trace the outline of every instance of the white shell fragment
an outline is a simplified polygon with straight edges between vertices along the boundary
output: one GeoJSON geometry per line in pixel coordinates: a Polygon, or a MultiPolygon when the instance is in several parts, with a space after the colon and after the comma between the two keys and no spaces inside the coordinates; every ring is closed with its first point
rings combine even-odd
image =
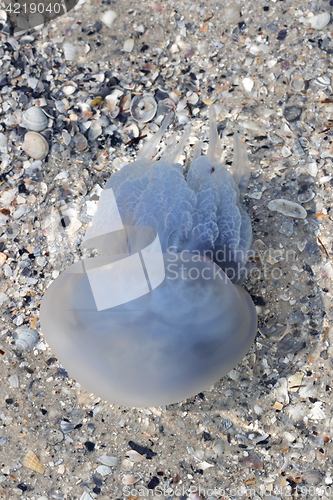
{"type": "Polygon", "coordinates": [[[291,80],[290,84],[291,88],[296,92],[300,92],[304,88],[305,84],[305,82],[303,78],[297,75],[291,80]]]}
{"type": "Polygon", "coordinates": [[[253,88],[254,82],[252,78],[248,77],[245,77],[242,82],[243,84],[244,90],[250,93],[253,88]]]}
{"type": "Polygon", "coordinates": [[[37,343],[39,339],[39,335],[37,331],[32,329],[29,329],[25,327],[20,327],[15,330],[15,346],[16,350],[22,353],[30,350],[34,348],[37,343]]]}
{"type": "Polygon", "coordinates": [[[29,132],[24,136],[24,141],[22,145],[22,150],[26,152],[30,157],[36,160],[40,160],[44,159],[47,155],[49,151],[49,147],[47,142],[45,138],[40,134],[36,132],[29,132]]]}
{"type": "Polygon", "coordinates": [[[115,467],[118,463],[119,461],[117,457],[116,457],[104,455],[99,457],[98,456],[98,461],[105,465],[109,467],[115,467]]]}
{"type": "Polygon", "coordinates": [[[298,204],[285,199],[276,199],[269,202],[268,208],[273,211],[277,211],[282,214],[288,216],[303,219],[307,217],[307,212],[302,206],[298,204]]]}
{"type": "Polygon", "coordinates": [[[94,140],[100,136],[102,132],[102,126],[97,121],[93,121],[89,129],[88,134],[88,139],[92,141],[93,140],[94,140]]]}
{"type": "Polygon", "coordinates": [[[300,18],[299,21],[305,23],[310,24],[313,29],[315,29],[319,30],[327,26],[330,21],[330,14],[327,12],[323,12],[321,13],[316,15],[312,17],[307,18],[303,17],[300,18]]]}
{"type": "Polygon", "coordinates": [[[42,131],[46,129],[48,125],[48,119],[40,107],[36,106],[32,106],[23,113],[21,125],[31,131],[38,132],[42,131]]]}
{"type": "Polygon", "coordinates": [[[135,120],[142,123],[145,123],[149,121],[155,116],[157,108],[157,104],[152,94],[145,94],[141,96],[135,96],[132,100],[130,110],[131,115],[133,118],[135,120]]]}
{"type": "Polygon", "coordinates": [[[107,10],[101,17],[101,21],[109,28],[111,28],[112,25],[117,17],[117,13],[116,12],[112,10],[107,10]]]}
{"type": "Polygon", "coordinates": [[[321,76],[320,76],[314,80],[314,84],[320,88],[323,89],[327,88],[330,84],[330,79],[328,76],[324,75],[323,75],[321,76]]]}
{"type": "Polygon", "coordinates": [[[63,47],[65,58],[66,60],[71,61],[76,59],[77,53],[75,46],[72,43],[66,42],[63,43],[63,47]]]}
{"type": "Polygon", "coordinates": [[[132,38],[130,39],[125,40],[123,47],[123,51],[126,52],[131,52],[133,50],[134,44],[134,39],[132,38]]]}

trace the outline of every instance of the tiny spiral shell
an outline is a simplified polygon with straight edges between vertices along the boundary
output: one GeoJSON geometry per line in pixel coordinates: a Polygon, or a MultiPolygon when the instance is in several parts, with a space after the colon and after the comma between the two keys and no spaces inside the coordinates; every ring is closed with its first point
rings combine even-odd
{"type": "Polygon", "coordinates": [[[23,465],[33,470],[42,474],[44,471],[44,466],[43,464],[38,458],[34,452],[30,450],[27,454],[24,460],[23,465]]]}

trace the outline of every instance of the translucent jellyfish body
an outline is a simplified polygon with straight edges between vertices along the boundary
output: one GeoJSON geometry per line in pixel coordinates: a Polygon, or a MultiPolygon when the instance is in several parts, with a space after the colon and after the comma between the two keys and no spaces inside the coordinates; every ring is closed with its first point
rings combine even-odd
{"type": "Polygon", "coordinates": [[[207,156],[200,156],[200,144],[195,148],[194,157],[185,181],[181,166],[177,162],[189,134],[188,130],[177,145],[170,145],[158,161],[150,161],[168,124],[167,118],[158,132],[139,153],[138,159],[111,176],[102,193],[94,219],[83,240],[83,246],[98,248],[99,256],[77,262],[62,273],[49,287],[42,301],[40,320],[43,334],[62,364],[79,383],[97,395],[113,403],[128,406],[156,406],[177,402],[206,389],[233,368],[244,356],[252,344],[256,331],[257,322],[254,304],[245,290],[239,286],[252,236],[249,217],[241,206],[241,197],[250,175],[245,151],[236,136],[234,161],[231,173],[218,162],[221,155],[214,110],[210,107],[210,142],[207,156]],[[225,274],[231,270],[231,280],[225,274]]]}

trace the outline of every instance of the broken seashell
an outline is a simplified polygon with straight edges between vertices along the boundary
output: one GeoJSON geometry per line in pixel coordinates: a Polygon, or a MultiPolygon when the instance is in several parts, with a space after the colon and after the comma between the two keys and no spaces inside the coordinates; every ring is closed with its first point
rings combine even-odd
{"type": "Polygon", "coordinates": [[[7,15],[6,11],[1,9],[0,12],[0,22],[2,23],[6,23],[7,19],[7,15]]]}
{"type": "Polygon", "coordinates": [[[122,483],[128,485],[137,483],[139,480],[139,478],[138,477],[134,475],[128,475],[130,474],[123,476],[122,481],[122,483]]]}
{"type": "Polygon", "coordinates": [[[123,50],[125,52],[132,52],[134,45],[134,39],[132,38],[130,39],[125,40],[122,51],[123,50]]]}
{"type": "Polygon", "coordinates": [[[15,330],[14,334],[15,344],[16,350],[22,353],[30,350],[34,348],[37,343],[39,339],[39,335],[37,331],[32,329],[29,329],[25,327],[20,327],[15,330]]]}
{"type": "Polygon", "coordinates": [[[108,28],[112,28],[111,27],[117,17],[117,13],[116,12],[112,10],[107,10],[109,11],[104,12],[102,16],[101,15],[101,20],[108,28]]]}
{"type": "Polygon", "coordinates": [[[88,142],[85,136],[79,132],[77,132],[74,137],[74,144],[75,148],[79,151],[84,151],[88,146],[88,142]]]}
{"type": "Polygon", "coordinates": [[[25,134],[24,141],[22,145],[22,150],[26,152],[30,157],[36,160],[41,160],[45,158],[49,152],[49,147],[47,142],[45,138],[39,133],[30,131],[25,134]]]}
{"type": "Polygon", "coordinates": [[[76,88],[75,86],[71,85],[65,85],[62,89],[62,93],[63,91],[64,95],[69,96],[73,94],[75,92],[76,88]]]}
{"type": "Polygon", "coordinates": [[[41,108],[37,106],[32,106],[23,113],[21,125],[31,131],[38,132],[42,131],[46,129],[48,125],[48,119],[41,108]]]}
{"type": "Polygon", "coordinates": [[[291,87],[294,91],[299,92],[304,89],[305,83],[305,82],[303,78],[299,76],[296,76],[291,80],[290,85],[291,87]]]}
{"type": "Polygon", "coordinates": [[[114,112],[118,107],[118,111],[119,113],[119,108],[117,105],[118,100],[119,98],[123,93],[124,92],[118,89],[115,89],[113,92],[105,97],[105,104],[108,109],[112,112],[114,112]]]}
{"type": "Polygon", "coordinates": [[[194,92],[190,94],[187,99],[188,103],[192,104],[193,105],[197,104],[197,103],[199,99],[198,95],[194,92]]]}
{"type": "Polygon", "coordinates": [[[331,82],[329,77],[325,75],[321,75],[323,76],[320,76],[314,80],[314,84],[319,87],[323,89],[327,88],[330,84],[331,82]]]}
{"type": "Polygon", "coordinates": [[[30,450],[27,454],[23,462],[23,465],[33,470],[42,474],[44,471],[44,466],[43,464],[38,458],[33,451],[30,450]]]}
{"type": "Polygon", "coordinates": [[[313,29],[317,29],[319,30],[327,26],[330,21],[330,14],[327,12],[323,12],[321,13],[309,18],[301,17],[299,20],[300,22],[310,24],[313,29]]]}
{"type": "Polygon", "coordinates": [[[131,462],[138,463],[143,461],[146,460],[146,457],[138,453],[137,451],[133,450],[128,450],[125,455],[127,457],[128,457],[131,462]]]}
{"type": "Polygon", "coordinates": [[[74,430],[75,426],[72,422],[67,422],[66,420],[62,420],[60,424],[61,431],[65,434],[73,431],[74,430]]]}
{"type": "Polygon", "coordinates": [[[88,139],[92,141],[93,140],[94,140],[100,136],[102,132],[102,128],[101,124],[96,121],[92,121],[91,125],[88,132],[88,139]]]}
{"type": "Polygon", "coordinates": [[[125,94],[120,100],[120,105],[119,103],[120,111],[121,113],[125,113],[129,111],[131,103],[131,94],[125,94]]]}
{"type": "Polygon", "coordinates": [[[72,43],[66,42],[63,43],[63,47],[65,58],[66,60],[71,61],[76,59],[77,52],[75,47],[72,43]]]}
{"type": "Polygon", "coordinates": [[[98,461],[105,465],[109,467],[116,467],[119,461],[117,457],[116,457],[104,455],[99,457],[98,456],[98,461]]]}
{"type": "Polygon", "coordinates": [[[276,199],[268,202],[268,208],[273,211],[277,211],[282,214],[288,216],[303,219],[307,217],[307,212],[302,206],[298,204],[285,199],[276,199]]]}
{"type": "Polygon", "coordinates": [[[121,133],[126,135],[128,138],[128,140],[133,140],[131,139],[139,137],[140,133],[138,126],[133,122],[128,122],[130,123],[125,124],[121,131],[121,133]]]}
{"type": "Polygon", "coordinates": [[[149,121],[155,116],[157,108],[157,104],[152,94],[147,93],[140,96],[135,96],[132,100],[130,108],[131,115],[133,118],[135,120],[142,123],[145,123],[149,121]]]}
{"type": "Polygon", "coordinates": [[[252,92],[251,91],[253,87],[254,83],[253,79],[249,77],[245,77],[242,81],[243,86],[245,91],[250,92],[252,92]]]}

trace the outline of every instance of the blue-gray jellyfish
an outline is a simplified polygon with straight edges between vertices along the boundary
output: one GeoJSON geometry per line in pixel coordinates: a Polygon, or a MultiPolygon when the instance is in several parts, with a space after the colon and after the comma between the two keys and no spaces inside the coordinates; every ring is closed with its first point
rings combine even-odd
{"type": "Polygon", "coordinates": [[[42,301],[40,317],[42,333],[62,364],[73,378],[96,395],[115,404],[140,407],[165,405],[188,398],[206,389],[230,371],[247,353],[255,337],[257,322],[255,307],[249,295],[241,286],[252,236],[250,219],[241,203],[250,175],[245,148],[236,135],[233,166],[229,172],[220,162],[221,148],[218,136],[214,109],[211,105],[209,146],[207,155],[201,155],[201,142],[194,149],[194,157],[185,179],[182,166],[177,162],[190,132],[186,131],[178,144],[169,144],[158,161],[151,159],[170,121],[167,116],[158,132],[142,149],[135,161],[124,166],[119,172],[112,174],[103,191],[91,226],[87,231],[81,245],[98,249],[98,256],[77,262],[64,271],[48,288],[42,301]]]}

